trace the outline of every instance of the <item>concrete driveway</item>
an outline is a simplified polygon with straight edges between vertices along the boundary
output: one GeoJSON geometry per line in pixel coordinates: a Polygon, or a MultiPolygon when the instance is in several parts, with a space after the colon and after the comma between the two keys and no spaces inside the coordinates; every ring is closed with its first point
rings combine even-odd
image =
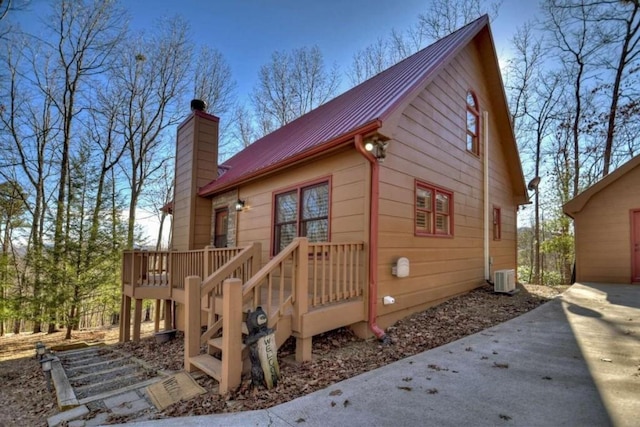
{"type": "Polygon", "coordinates": [[[149,426],[351,426],[640,426],[640,286],[604,284],[575,284],[561,296],[524,315],[482,332],[344,381],[327,388],[267,410],[151,421],[128,425],[149,426]]]}

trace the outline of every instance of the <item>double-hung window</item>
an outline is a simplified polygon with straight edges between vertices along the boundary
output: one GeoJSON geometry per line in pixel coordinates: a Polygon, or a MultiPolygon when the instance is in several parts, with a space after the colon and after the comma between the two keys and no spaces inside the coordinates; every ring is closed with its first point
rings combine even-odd
{"type": "Polygon", "coordinates": [[[426,183],[416,182],[415,221],[415,231],[416,235],[431,236],[453,236],[453,193],[426,183]]]}
{"type": "Polygon", "coordinates": [[[295,237],[307,237],[310,242],[325,242],[329,240],[329,181],[327,180],[292,189],[276,194],[274,200],[275,204],[274,225],[273,254],[278,253],[291,243],[295,237]]]}

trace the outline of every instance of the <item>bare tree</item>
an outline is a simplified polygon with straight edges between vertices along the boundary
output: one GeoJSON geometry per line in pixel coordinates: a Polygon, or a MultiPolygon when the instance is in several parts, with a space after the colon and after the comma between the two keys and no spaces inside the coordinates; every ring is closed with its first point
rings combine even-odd
{"type": "Polygon", "coordinates": [[[187,36],[188,27],[184,21],[174,17],[171,21],[158,23],[162,28],[151,38],[141,37],[128,43],[129,47],[121,51],[117,64],[113,71],[112,78],[124,100],[119,116],[118,131],[125,141],[127,153],[127,165],[121,165],[128,181],[129,195],[127,247],[133,248],[135,238],[136,212],[146,181],[163,167],[171,156],[164,155],[163,150],[167,150],[163,132],[168,128],[177,124],[181,117],[175,106],[180,103],[187,87],[187,78],[191,55],[190,45],[187,36]]]}
{"type": "Polygon", "coordinates": [[[48,92],[42,93],[42,89],[55,87],[55,75],[52,71],[52,55],[42,51],[36,47],[30,47],[24,39],[18,38],[9,43],[4,60],[9,79],[3,79],[3,106],[0,116],[2,126],[8,137],[2,139],[2,149],[11,168],[0,168],[0,173],[5,180],[16,180],[21,182],[28,198],[25,202],[28,209],[30,220],[30,230],[24,264],[18,280],[24,284],[30,283],[32,287],[31,312],[28,317],[34,321],[33,332],[41,332],[41,322],[42,299],[45,273],[44,259],[45,225],[47,198],[51,192],[47,185],[53,173],[52,158],[58,147],[59,119],[55,112],[53,97],[48,92]],[[25,76],[32,76],[31,80],[25,76]]]}
{"type": "Polygon", "coordinates": [[[213,114],[222,118],[219,124],[219,142],[218,153],[219,157],[226,157],[236,150],[233,138],[232,120],[235,98],[236,83],[233,79],[231,69],[221,53],[217,50],[203,46],[195,55],[194,66],[191,72],[194,86],[193,99],[201,99],[207,103],[207,110],[213,114]]]}
{"type": "Polygon", "coordinates": [[[231,136],[237,148],[242,149],[247,147],[257,139],[258,135],[252,114],[246,106],[240,104],[235,107],[233,114],[231,136]]]}
{"type": "Polygon", "coordinates": [[[11,23],[7,24],[9,12],[13,12],[23,10],[28,4],[30,0],[0,0],[0,40],[4,39],[6,36],[12,32],[12,28],[11,23]]]}
{"type": "Polygon", "coordinates": [[[533,159],[533,171],[530,190],[534,191],[534,208],[533,259],[532,265],[533,283],[540,284],[542,280],[541,273],[540,196],[539,184],[541,175],[543,143],[550,135],[554,125],[558,126],[558,114],[557,107],[562,95],[562,86],[560,76],[548,73],[544,66],[545,57],[542,42],[533,32],[533,25],[528,23],[518,30],[512,41],[515,54],[507,66],[507,88],[511,96],[512,121],[520,142],[520,150],[524,153],[531,153],[529,157],[533,159]]]}
{"type": "Polygon", "coordinates": [[[156,216],[159,224],[159,228],[155,244],[156,252],[170,247],[170,242],[164,241],[164,228],[166,220],[171,218],[169,215],[174,194],[174,170],[173,163],[168,162],[163,164],[160,172],[149,180],[143,198],[142,203],[150,209],[156,216]]]}
{"type": "Polygon", "coordinates": [[[335,94],[339,84],[339,75],[335,66],[328,71],[325,66],[322,53],[317,46],[309,48],[305,47],[288,52],[277,51],[272,54],[271,61],[260,68],[258,85],[253,90],[252,100],[262,134],[268,133],[313,109],[327,101],[335,94]]]}
{"type": "Polygon", "coordinates": [[[606,29],[603,35],[607,40],[611,39],[613,45],[619,45],[619,49],[607,49],[603,51],[608,55],[604,59],[604,63],[614,72],[614,77],[610,91],[610,99],[606,129],[606,136],[603,163],[603,176],[608,175],[610,168],[613,148],[619,114],[618,108],[624,95],[622,91],[623,81],[630,73],[634,73],[634,69],[638,64],[638,57],[640,53],[640,3],[636,0],[609,0],[601,2],[600,7],[604,8],[603,16],[596,19],[601,23],[605,20],[606,29]],[[616,56],[609,57],[612,51],[616,56]]]}
{"type": "Polygon", "coordinates": [[[565,4],[573,0],[546,0],[543,5],[548,33],[552,34],[551,48],[556,50],[559,54],[566,77],[571,81],[573,101],[573,115],[571,121],[571,136],[573,144],[573,161],[572,196],[577,195],[580,189],[581,155],[581,141],[580,137],[584,111],[585,92],[586,81],[592,77],[593,70],[589,66],[594,57],[602,46],[598,41],[597,33],[587,25],[592,19],[592,11],[583,2],[575,8],[567,8],[565,4]]]}
{"type": "Polygon", "coordinates": [[[376,41],[357,52],[353,55],[352,62],[348,74],[350,81],[354,86],[370,78],[386,69],[395,63],[394,59],[398,50],[402,52],[402,54],[407,53],[402,37],[401,33],[392,33],[396,38],[391,40],[398,44],[393,44],[389,41],[379,37],[376,41]]]}
{"type": "Polygon", "coordinates": [[[351,65],[347,73],[352,84],[356,85],[388,68],[392,65],[424,48],[429,42],[433,42],[451,33],[487,13],[496,17],[502,0],[497,1],[487,4],[487,0],[465,0],[459,1],[435,0],[430,2],[426,13],[418,15],[418,19],[416,23],[402,30],[392,29],[386,38],[380,38],[354,54],[351,65]]]}
{"type": "Polygon", "coordinates": [[[432,0],[426,13],[419,15],[419,27],[422,33],[428,39],[435,41],[453,32],[459,28],[471,22],[486,13],[493,17],[497,16],[502,0],[496,1],[489,3],[485,0],[463,0],[459,1],[439,0],[432,0]]]}
{"type": "Polygon", "coordinates": [[[193,75],[193,83],[194,87],[193,94],[194,99],[203,99],[207,104],[208,111],[216,115],[224,115],[230,112],[233,107],[233,103],[235,96],[236,83],[233,79],[231,69],[221,53],[217,50],[207,47],[203,47],[195,55],[194,67],[191,71],[193,75]]]}
{"type": "MultiPolygon", "coordinates": [[[[68,208],[68,186],[71,147],[75,123],[79,112],[78,98],[82,92],[85,84],[90,85],[90,78],[105,71],[109,65],[108,61],[121,40],[123,34],[120,25],[123,15],[115,6],[113,1],[95,1],[91,3],[69,0],[65,0],[53,11],[51,29],[55,36],[57,65],[62,69],[62,75],[56,87],[56,93],[52,97],[54,105],[61,119],[62,126],[61,137],[61,153],[59,179],[53,248],[52,272],[54,286],[64,282],[66,273],[63,267],[59,268],[66,252],[65,212],[68,208]]],[[[48,331],[53,332],[55,326],[52,313],[48,331]]],[[[50,90],[46,86],[43,91],[50,90]]]]}

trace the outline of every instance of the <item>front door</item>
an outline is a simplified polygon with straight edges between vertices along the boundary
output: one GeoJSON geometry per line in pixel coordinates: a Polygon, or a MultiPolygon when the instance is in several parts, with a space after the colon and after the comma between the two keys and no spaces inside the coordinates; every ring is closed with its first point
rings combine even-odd
{"type": "Polygon", "coordinates": [[[215,210],[215,219],[214,240],[214,244],[216,248],[222,248],[227,247],[227,243],[228,221],[229,212],[227,208],[222,209],[215,210]]]}
{"type": "Polygon", "coordinates": [[[631,238],[632,250],[632,282],[640,282],[640,210],[635,210],[631,212],[631,226],[632,234],[631,238]]]}

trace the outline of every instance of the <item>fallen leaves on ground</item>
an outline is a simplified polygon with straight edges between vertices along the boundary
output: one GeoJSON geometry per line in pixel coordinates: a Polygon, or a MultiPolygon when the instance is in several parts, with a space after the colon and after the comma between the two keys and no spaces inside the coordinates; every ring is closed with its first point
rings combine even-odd
{"type": "MultiPolygon", "coordinates": [[[[301,363],[295,363],[295,341],[291,338],[279,350],[278,354],[282,378],[272,390],[252,387],[249,379],[245,379],[237,390],[223,396],[217,395],[217,382],[206,376],[199,377],[196,381],[208,391],[188,401],[179,402],[157,414],[158,418],[229,412],[268,408],[324,388],[343,380],[407,357],[481,331],[527,312],[554,297],[568,287],[519,286],[520,292],[512,296],[494,294],[489,287],[485,286],[397,322],[386,330],[392,344],[386,346],[374,339],[364,340],[357,338],[347,327],[313,337],[313,361],[301,363]]],[[[64,333],[50,334],[22,334],[12,337],[0,337],[0,357],[5,360],[12,356],[21,358],[0,362],[0,399],[4,404],[0,410],[0,425],[41,425],[49,415],[57,413],[54,394],[48,392],[38,363],[33,356],[34,343],[41,339],[48,346],[63,342],[64,333]]],[[[114,345],[114,349],[130,354],[159,370],[180,370],[183,365],[183,336],[178,332],[177,339],[158,345],[152,335],[140,341],[114,345]]],[[[117,329],[108,331],[83,331],[74,333],[74,340],[87,340],[113,343],[117,338],[117,329]]],[[[143,324],[143,336],[149,335],[153,322],[143,324]]],[[[428,393],[435,394],[438,390],[432,389],[428,393]]]]}
{"type": "Polygon", "coordinates": [[[209,392],[186,402],[180,402],[166,409],[162,416],[171,417],[269,408],[332,385],[340,381],[481,331],[515,317],[533,309],[564,291],[567,287],[552,288],[544,286],[527,285],[519,287],[520,291],[513,296],[493,293],[491,288],[485,286],[399,321],[386,330],[392,344],[385,345],[376,340],[360,340],[346,327],[313,337],[313,361],[298,363],[294,362],[295,342],[291,337],[279,350],[280,371],[282,376],[276,388],[271,390],[251,388],[250,379],[245,379],[239,389],[224,396],[215,395],[215,381],[207,377],[202,377],[197,381],[209,392]]]}

